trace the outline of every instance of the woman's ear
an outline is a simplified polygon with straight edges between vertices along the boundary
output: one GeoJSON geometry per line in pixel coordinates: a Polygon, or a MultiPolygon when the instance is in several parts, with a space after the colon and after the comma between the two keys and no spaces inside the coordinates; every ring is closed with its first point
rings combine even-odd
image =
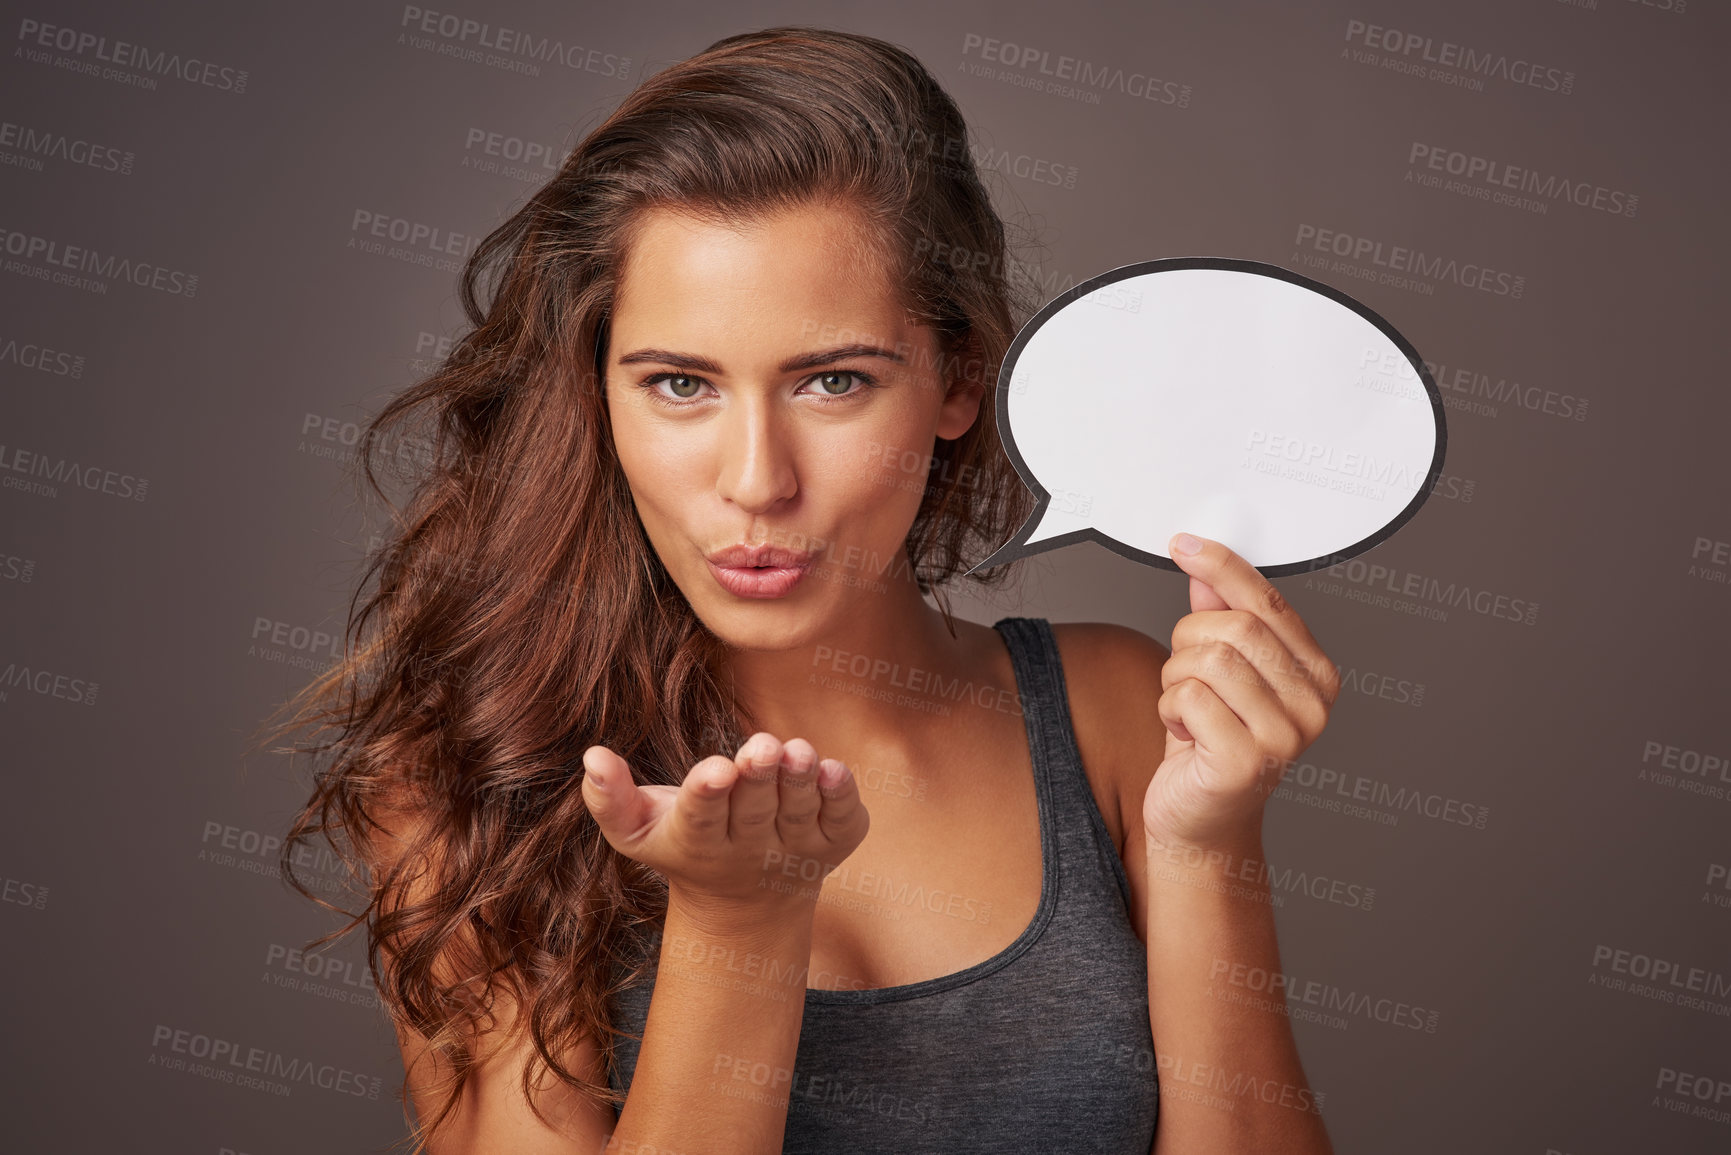
{"type": "Polygon", "coordinates": [[[984,359],[976,337],[970,335],[957,346],[953,354],[945,358],[946,395],[941,405],[936,433],[938,438],[948,440],[959,438],[971,428],[976,420],[988,385],[983,379],[984,359]]]}

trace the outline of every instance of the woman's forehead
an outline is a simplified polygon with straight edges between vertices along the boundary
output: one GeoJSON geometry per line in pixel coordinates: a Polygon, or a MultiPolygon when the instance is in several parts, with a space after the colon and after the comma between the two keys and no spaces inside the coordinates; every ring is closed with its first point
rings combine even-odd
{"type": "Polygon", "coordinates": [[[855,215],[836,208],[805,206],[743,220],[720,221],[670,209],[657,209],[639,224],[617,287],[612,322],[616,354],[639,341],[662,347],[675,340],[732,348],[775,346],[777,355],[792,346],[859,343],[901,346],[918,340],[899,285],[887,272],[855,215]]]}

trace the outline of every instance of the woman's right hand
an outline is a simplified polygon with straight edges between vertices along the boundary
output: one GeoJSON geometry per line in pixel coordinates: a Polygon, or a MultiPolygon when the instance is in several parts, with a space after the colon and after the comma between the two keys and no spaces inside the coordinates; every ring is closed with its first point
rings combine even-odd
{"type": "Polygon", "coordinates": [[[717,754],[694,765],[680,786],[636,785],[626,760],[604,746],[591,746],[584,754],[583,798],[609,844],[622,854],[657,871],[683,901],[729,911],[774,912],[804,903],[814,909],[823,879],[864,840],[870,821],[851,772],[837,759],[819,759],[810,743],[795,737],[784,744],[766,731],[749,737],[732,760],[717,754]]]}

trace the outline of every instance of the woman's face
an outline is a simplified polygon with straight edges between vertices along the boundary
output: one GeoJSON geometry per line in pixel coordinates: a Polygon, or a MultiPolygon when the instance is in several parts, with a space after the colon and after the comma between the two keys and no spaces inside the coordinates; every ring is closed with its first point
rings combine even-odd
{"type": "Polygon", "coordinates": [[[981,386],[944,380],[934,333],[907,318],[901,296],[864,241],[859,220],[849,209],[814,204],[746,222],[716,224],[669,209],[651,210],[640,222],[617,290],[607,349],[606,392],[616,449],[643,525],[663,564],[706,626],[735,648],[786,650],[828,635],[845,623],[862,624],[896,587],[906,537],[921,501],[934,439],[960,437],[977,416],[981,386]]]}

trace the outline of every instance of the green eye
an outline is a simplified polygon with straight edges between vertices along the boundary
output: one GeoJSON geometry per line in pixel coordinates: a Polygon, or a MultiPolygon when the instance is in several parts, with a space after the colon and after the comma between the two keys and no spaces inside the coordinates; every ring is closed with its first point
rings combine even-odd
{"type": "Polygon", "coordinates": [[[682,375],[672,375],[666,379],[674,395],[683,398],[689,398],[696,395],[700,388],[699,382],[693,377],[682,375]]]}
{"type": "Polygon", "coordinates": [[[875,385],[874,378],[862,372],[853,370],[831,370],[814,375],[802,382],[801,391],[811,384],[818,384],[819,390],[816,394],[824,404],[854,399],[875,385]]]}

